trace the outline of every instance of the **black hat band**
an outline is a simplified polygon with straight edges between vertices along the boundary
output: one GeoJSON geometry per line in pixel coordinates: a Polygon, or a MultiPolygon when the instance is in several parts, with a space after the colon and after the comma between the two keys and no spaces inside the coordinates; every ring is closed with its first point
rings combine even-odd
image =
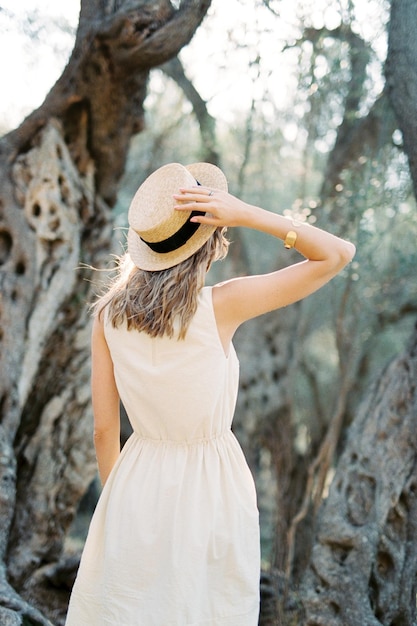
{"type": "Polygon", "coordinates": [[[156,242],[151,242],[147,241],[141,237],[141,240],[151,249],[155,252],[161,254],[172,252],[183,246],[199,228],[201,224],[197,222],[192,222],[190,221],[192,217],[206,214],[202,211],[193,211],[187,220],[178,231],[166,239],[156,242]]]}

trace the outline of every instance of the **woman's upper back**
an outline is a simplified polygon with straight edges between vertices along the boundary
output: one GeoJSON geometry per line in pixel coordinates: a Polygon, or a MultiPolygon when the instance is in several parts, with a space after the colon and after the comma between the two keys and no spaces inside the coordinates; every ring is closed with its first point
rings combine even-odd
{"type": "Polygon", "coordinates": [[[147,333],[127,329],[125,325],[115,328],[105,319],[104,332],[114,366],[114,373],[119,393],[133,427],[143,436],[158,439],[184,440],[211,437],[230,427],[236,401],[238,381],[238,361],[232,345],[226,357],[218,332],[212,298],[212,288],[206,287],[200,291],[197,310],[184,339],[164,337],[151,338],[147,333]]]}

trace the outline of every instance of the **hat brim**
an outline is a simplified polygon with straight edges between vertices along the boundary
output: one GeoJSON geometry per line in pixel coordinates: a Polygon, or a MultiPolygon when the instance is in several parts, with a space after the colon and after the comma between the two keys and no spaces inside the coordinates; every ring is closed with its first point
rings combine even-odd
{"type": "MultiPolygon", "coordinates": [[[[151,249],[132,228],[129,228],[127,241],[128,247],[128,252],[134,264],[140,269],[151,271],[155,271],[167,269],[176,265],[184,261],[200,249],[208,240],[217,228],[201,223],[195,232],[187,241],[184,245],[170,252],[164,253],[158,253],[151,249]]],[[[203,186],[224,191],[228,190],[227,180],[223,172],[217,167],[208,163],[194,163],[185,167],[199,184],[203,186]]]]}

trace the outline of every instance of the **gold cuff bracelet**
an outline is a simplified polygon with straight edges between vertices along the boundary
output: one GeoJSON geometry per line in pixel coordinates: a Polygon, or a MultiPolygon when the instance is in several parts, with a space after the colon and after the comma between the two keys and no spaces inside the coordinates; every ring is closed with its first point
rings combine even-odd
{"type": "Polygon", "coordinates": [[[289,231],[286,236],[284,242],[284,246],[286,249],[290,249],[294,247],[297,239],[297,233],[294,231],[289,231]]]}

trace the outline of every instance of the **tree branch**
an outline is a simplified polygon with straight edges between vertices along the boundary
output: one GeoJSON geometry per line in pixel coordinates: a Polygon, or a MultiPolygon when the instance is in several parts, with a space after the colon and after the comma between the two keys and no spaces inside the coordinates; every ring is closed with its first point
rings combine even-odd
{"type": "Polygon", "coordinates": [[[162,65],[160,69],[169,77],[175,81],[191,104],[195,115],[198,121],[202,138],[204,154],[203,160],[219,166],[220,157],[217,148],[215,125],[215,119],[209,114],[206,103],[185,74],[183,66],[178,57],[174,57],[162,65]]]}
{"type": "Polygon", "coordinates": [[[195,0],[180,4],[181,8],[175,11],[168,0],[123,2],[118,10],[108,15],[101,9],[101,20],[92,14],[89,1],[83,3],[79,30],[71,58],[61,77],[50,91],[41,107],[28,116],[17,130],[13,131],[1,140],[12,161],[19,152],[45,124],[52,117],[62,121],[66,135],[74,129],[74,136],[79,137],[79,124],[86,125],[85,137],[87,142],[85,148],[95,161],[97,189],[108,204],[113,205],[116,199],[117,185],[124,170],[130,138],[143,128],[143,103],[146,93],[147,81],[150,69],[176,55],[181,48],[189,42],[210,5],[210,0],[195,0]]]}

